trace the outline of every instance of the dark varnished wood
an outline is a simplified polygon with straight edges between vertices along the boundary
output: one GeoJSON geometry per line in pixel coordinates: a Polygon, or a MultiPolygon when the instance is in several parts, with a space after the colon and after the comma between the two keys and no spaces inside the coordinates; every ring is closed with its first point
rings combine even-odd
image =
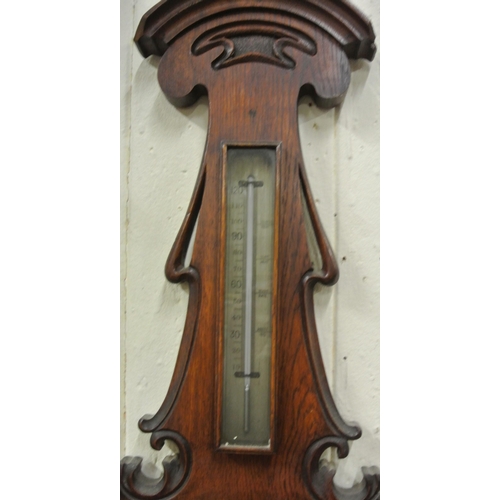
{"type": "MultiPolygon", "coordinates": [[[[341,420],[327,383],[314,320],[313,291],[315,284],[333,285],[338,280],[338,267],[318,217],[305,173],[298,135],[297,106],[298,97],[309,93],[320,107],[331,107],[341,103],[350,82],[348,57],[372,59],[375,52],[373,31],[369,22],[348,3],[338,0],[311,0],[280,2],[273,0],[163,0],[142,18],[135,40],[143,56],[161,55],[158,71],[159,84],[169,100],[179,107],[193,104],[202,93],[209,96],[209,127],[203,162],[189,209],[166,265],[166,276],[171,282],[188,281],[190,294],[186,323],[171,386],[157,415],[140,419],[140,430],[151,433],[151,445],[159,450],[167,439],[180,448],[177,457],[164,463],[164,478],[152,481],[141,474],[140,459],[127,457],[122,461],[121,490],[122,499],[259,500],[327,499],[342,500],[346,494],[334,488],[332,479],[335,472],[319,463],[322,452],[334,446],[340,459],[348,455],[348,441],[361,437],[360,429],[341,420]],[[280,149],[277,161],[274,320],[272,382],[273,453],[223,452],[219,450],[220,402],[223,347],[223,285],[225,233],[223,175],[224,145],[276,145],[280,149]],[[307,246],[304,209],[308,212],[322,260],[321,269],[313,269],[307,246]],[[198,226],[190,265],[185,265],[185,256],[197,218],[198,226]]],[[[356,498],[370,500],[379,498],[379,476],[367,473],[356,498]]]]}

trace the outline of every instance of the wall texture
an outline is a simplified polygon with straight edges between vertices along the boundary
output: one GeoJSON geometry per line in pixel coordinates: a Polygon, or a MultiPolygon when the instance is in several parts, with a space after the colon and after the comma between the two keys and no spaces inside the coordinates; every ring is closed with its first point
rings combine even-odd
{"type": "MultiPolygon", "coordinates": [[[[188,296],[187,287],[166,282],[163,267],[188,205],[203,153],[208,116],[206,99],[189,108],[180,111],[167,102],[157,83],[157,59],[144,60],[132,44],[132,37],[141,17],[157,0],[122,0],[121,17],[122,41],[121,89],[122,217],[121,247],[122,267],[121,420],[122,454],[145,456],[145,471],[152,476],[158,476],[162,457],[172,451],[154,452],[149,445],[149,436],[140,432],[136,423],[145,413],[154,414],[163,400],[173,371],[183,329],[188,296]]],[[[365,61],[352,63],[352,82],[342,107],[329,111],[318,110],[309,99],[302,100],[299,106],[300,133],[307,171],[322,221],[340,264],[340,281],[335,287],[317,289],[315,296],[316,316],[325,366],[337,405],[345,420],[358,422],[364,431],[361,439],[352,443],[350,457],[339,462],[339,471],[335,480],[340,486],[348,486],[361,479],[360,466],[379,465],[379,55],[379,0],[355,0],[355,4],[370,18],[377,36],[378,53],[372,64],[365,61]]]]}

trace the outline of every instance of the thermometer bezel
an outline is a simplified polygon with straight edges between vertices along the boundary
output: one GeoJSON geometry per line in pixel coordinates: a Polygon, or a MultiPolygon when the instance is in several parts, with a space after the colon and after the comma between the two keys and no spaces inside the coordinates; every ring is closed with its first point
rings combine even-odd
{"type": "MultiPolygon", "coordinates": [[[[224,354],[225,332],[225,300],[219,300],[218,321],[218,331],[216,369],[216,384],[217,390],[215,427],[215,450],[223,452],[241,454],[260,454],[267,455],[276,452],[276,396],[277,392],[276,375],[277,321],[278,273],[280,202],[280,188],[281,158],[282,142],[227,142],[223,141],[221,145],[221,191],[222,195],[221,226],[221,241],[225,242],[227,234],[227,183],[228,149],[272,149],[275,155],[274,183],[275,189],[274,203],[273,254],[273,276],[271,338],[270,396],[270,437],[268,446],[236,445],[224,443],[222,439],[222,417],[224,382],[224,354]]],[[[220,248],[219,273],[219,297],[225,297],[226,275],[226,244],[220,248]]]]}

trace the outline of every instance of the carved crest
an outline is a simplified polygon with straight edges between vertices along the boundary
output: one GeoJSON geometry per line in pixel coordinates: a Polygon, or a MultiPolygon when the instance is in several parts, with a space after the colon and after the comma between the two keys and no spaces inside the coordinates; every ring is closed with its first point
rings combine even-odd
{"type": "Polygon", "coordinates": [[[193,44],[193,54],[200,55],[217,46],[223,46],[224,52],[212,62],[212,67],[217,70],[236,64],[248,62],[261,62],[271,64],[285,68],[295,68],[296,62],[284,52],[287,47],[292,47],[312,56],[316,53],[316,45],[310,37],[300,31],[292,29],[286,29],[276,25],[261,23],[248,23],[241,25],[228,25],[217,28],[199,37],[193,44]]]}

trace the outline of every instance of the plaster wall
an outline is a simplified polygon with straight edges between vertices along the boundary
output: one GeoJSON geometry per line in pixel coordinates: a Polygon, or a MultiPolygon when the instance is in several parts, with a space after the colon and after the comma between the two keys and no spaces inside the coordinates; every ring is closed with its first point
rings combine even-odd
{"type": "MultiPolygon", "coordinates": [[[[140,432],[136,423],[145,414],[154,414],[164,399],[173,371],[184,325],[188,296],[187,286],[168,283],[163,273],[165,261],[187,209],[202,157],[208,118],[206,98],[188,109],[177,110],[164,97],[157,82],[158,58],[144,60],[132,44],[132,37],[142,15],[155,4],[156,0],[122,0],[121,142],[122,146],[122,233],[121,246],[122,268],[122,360],[121,412],[122,454],[145,457],[145,472],[152,476],[159,476],[161,460],[171,450],[153,451],[149,445],[149,436],[140,432]]],[[[334,288],[318,288],[315,294],[316,317],[325,366],[336,403],[343,418],[360,424],[364,433],[361,439],[352,443],[349,457],[338,462],[339,470],[335,480],[340,486],[348,486],[361,479],[361,466],[379,465],[379,59],[379,0],[356,0],[354,4],[370,18],[377,36],[378,54],[373,62],[360,61],[351,64],[353,79],[342,107],[330,111],[318,110],[307,97],[299,104],[299,121],[302,147],[310,183],[322,221],[340,265],[340,281],[334,288]]]]}

